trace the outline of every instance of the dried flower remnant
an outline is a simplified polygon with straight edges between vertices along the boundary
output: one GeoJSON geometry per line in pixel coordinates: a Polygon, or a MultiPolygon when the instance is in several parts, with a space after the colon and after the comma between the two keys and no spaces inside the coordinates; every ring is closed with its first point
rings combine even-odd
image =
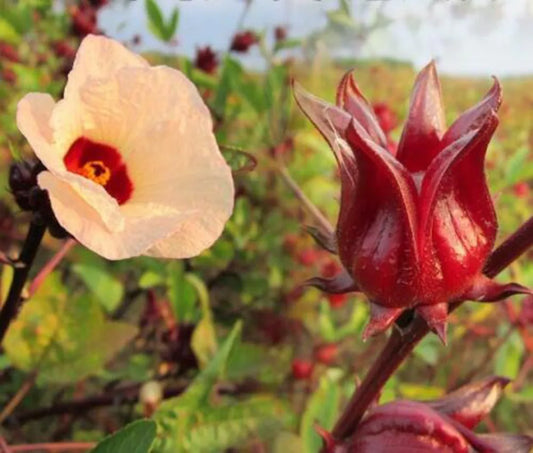
{"type": "Polygon", "coordinates": [[[220,153],[213,134],[210,114],[193,84],[179,71],[163,66],[154,67],[113,40],[100,36],[89,35],[81,44],[66,86],[64,99],[56,104],[48,94],[30,93],[18,103],[17,124],[46,169],[37,175],[38,185],[48,192],[52,209],[60,225],[85,246],[108,259],[120,259],[141,255],[172,258],[182,258],[196,255],[209,246],[217,239],[232,211],[234,189],[230,169],[220,153]]]}
{"type": "Polygon", "coordinates": [[[439,82],[434,64],[430,63],[422,70],[417,79],[412,96],[408,118],[397,150],[389,147],[387,136],[371,106],[363,96],[350,72],[342,79],[337,92],[337,106],[328,104],[295,85],[295,94],[298,104],[327,140],[334,152],[340,168],[341,184],[341,204],[336,233],[339,257],[346,271],[334,279],[314,278],[311,283],[328,292],[338,292],[358,289],[366,294],[371,302],[371,320],[364,333],[364,338],[382,331],[395,321],[405,309],[414,309],[444,341],[449,302],[457,300],[495,301],[516,293],[530,293],[528,289],[516,284],[501,285],[482,275],[482,268],[494,245],[498,226],[492,200],[487,188],[483,166],[486,149],[498,122],[496,113],[501,102],[501,88],[497,80],[482,101],[464,113],[446,131],[439,82]]]}

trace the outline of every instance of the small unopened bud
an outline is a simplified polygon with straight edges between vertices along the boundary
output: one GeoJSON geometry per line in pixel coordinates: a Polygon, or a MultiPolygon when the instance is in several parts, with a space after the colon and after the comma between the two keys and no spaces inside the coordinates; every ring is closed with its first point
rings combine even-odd
{"type": "Polygon", "coordinates": [[[157,408],[163,397],[163,390],[161,384],[157,381],[149,381],[144,383],[140,390],[139,397],[139,401],[143,406],[144,416],[149,417],[154,413],[157,408]]]}

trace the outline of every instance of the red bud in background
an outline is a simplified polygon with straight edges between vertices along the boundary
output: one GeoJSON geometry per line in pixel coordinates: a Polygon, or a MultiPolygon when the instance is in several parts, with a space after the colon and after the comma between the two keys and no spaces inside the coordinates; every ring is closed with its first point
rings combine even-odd
{"type": "Polygon", "coordinates": [[[311,361],[304,359],[293,359],[291,366],[292,374],[293,378],[299,380],[305,380],[311,377],[313,371],[314,365],[311,361]]]}
{"type": "Polygon", "coordinates": [[[253,31],[244,31],[236,34],[233,38],[231,45],[231,50],[238,52],[243,53],[247,52],[252,45],[256,44],[259,40],[257,35],[253,31]]]}
{"type": "Polygon", "coordinates": [[[18,52],[12,45],[2,41],[0,41],[0,59],[3,59],[16,63],[20,62],[20,58],[18,52]]]}
{"type": "Polygon", "coordinates": [[[207,73],[211,74],[215,72],[219,64],[219,61],[216,53],[212,50],[210,46],[206,46],[197,49],[196,52],[195,62],[194,63],[195,67],[207,73]]]}

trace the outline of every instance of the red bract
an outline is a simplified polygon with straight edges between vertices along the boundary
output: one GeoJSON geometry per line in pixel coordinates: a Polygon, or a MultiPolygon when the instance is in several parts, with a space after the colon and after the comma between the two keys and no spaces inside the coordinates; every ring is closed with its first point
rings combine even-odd
{"type": "Polygon", "coordinates": [[[0,42],[0,59],[5,59],[9,61],[17,63],[20,62],[20,58],[17,50],[11,45],[5,42],[1,41],[0,42]]]}
{"type": "Polygon", "coordinates": [[[218,66],[219,62],[216,53],[212,50],[210,46],[199,48],[196,50],[195,67],[207,73],[214,73],[218,66]]]}
{"type": "Polygon", "coordinates": [[[308,360],[304,359],[293,359],[291,366],[292,374],[295,379],[300,380],[309,379],[312,374],[314,366],[312,362],[308,360]]]}
{"type": "Polygon", "coordinates": [[[382,102],[378,102],[373,104],[373,110],[377,118],[379,125],[383,131],[387,135],[394,129],[398,126],[398,119],[396,115],[386,103],[382,102]]]}
{"type": "Polygon", "coordinates": [[[478,435],[471,430],[494,406],[508,380],[502,378],[494,377],[464,387],[442,399],[431,402],[397,401],[371,409],[349,441],[341,445],[336,445],[329,435],[325,434],[328,452],[343,453],[408,453],[416,451],[448,453],[528,453],[533,445],[533,439],[527,436],[502,434],[478,435]]]}
{"type": "Polygon", "coordinates": [[[243,53],[248,51],[250,47],[258,42],[258,36],[252,31],[244,31],[236,34],[233,38],[231,46],[231,50],[234,51],[243,53]]]}
{"type": "Polygon", "coordinates": [[[341,186],[341,203],[336,232],[339,256],[346,270],[339,281],[314,279],[312,283],[328,292],[340,292],[339,287],[360,289],[371,300],[371,320],[364,334],[364,338],[384,330],[393,323],[404,310],[413,308],[444,341],[448,302],[461,299],[491,301],[529,290],[516,284],[500,285],[482,275],[482,268],[494,245],[497,231],[497,219],[486,183],[483,165],[487,147],[498,123],[496,112],[501,102],[501,88],[497,80],[482,101],[464,113],[446,131],[439,81],[432,62],[422,70],[415,83],[406,124],[396,154],[388,145],[388,140],[371,106],[363,96],[350,73],[345,76],[338,87],[336,106],[323,102],[295,84],[295,97],[300,107],[320,131],[333,149],[340,168],[341,186]]]}

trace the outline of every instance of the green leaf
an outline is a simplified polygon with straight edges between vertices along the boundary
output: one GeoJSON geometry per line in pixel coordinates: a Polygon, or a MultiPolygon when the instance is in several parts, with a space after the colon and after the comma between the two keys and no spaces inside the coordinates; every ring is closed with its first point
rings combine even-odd
{"type": "Polygon", "coordinates": [[[340,399],[340,387],[335,376],[330,373],[325,375],[321,379],[317,389],[309,399],[307,406],[302,417],[300,435],[303,441],[305,453],[312,453],[320,451],[322,440],[314,428],[316,422],[323,428],[328,430],[332,428],[334,422],[337,416],[340,399]]]}
{"type": "Polygon", "coordinates": [[[185,277],[183,263],[180,261],[173,261],[167,265],[167,275],[168,295],[174,315],[179,322],[195,322],[198,318],[198,311],[196,305],[197,294],[194,287],[185,277]]]}
{"type": "Polygon", "coordinates": [[[177,29],[179,18],[179,10],[176,8],[174,8],[170,19],[165,29],[165,35],[166,41],[170,41],[174,35],[177,29]]]}
{"type": "Polygon", "coordinates": [[[158,423],[161,431],[157,448],[157,452],[166,452],[177,453],[185,450],[182,444],[176,445],[174,439],[182,439],[189,434],[199,410],[208,406],[208,398],[214,385],[224,372],[228,358],[241,333],[242,327],[241,322],[237,322],[211,362],[198,375],[183,394],[177,397],[169,399],[163,402],[154,416],[158,423]]]}
{"type": "Polygon", "coordinates": [[[513,379],[518,375],[521,365],[524,352],[524,346],[518,333],[515,331],[499,350],[496,356],[495,371],[495,375],[504,376],[513,379]]]}
{"type": "Polygon", "coordinates": [[[145,7],[148,18],[148,26],[150,31],[157,37],[165,41],[165,25],[162,13],[158,5],[155,0],[145,0],[145,7]]]}
{"type": "Polygon", "coordinates": [[[56,273],[52,273],[45,281],[34,296],[24,305],[20,314],[10,327],[4,343],[5,351],[14,367],[27,371],[39,370],[38,383],[43,384],[49,383],[58,384],[74,382],[97,373],[126,345],[133,339],[137,332],[137,328],[125,323],[106,320],[99,304],[88,295],[75,296],[69,295],[56,273]]]}
{"type": "Polygon", "coordinates": [[[217,408],[212,408],[196,414],[196,422],[184,440],[187,451],[194,452],[220,452],[232,447],[242,446],[245,442],[253,436],[263,439],[271,437],[283,427],[288,414],[286,406],[279,400],[266,396],[258,396],[226,406],[217,408]]]}
{"type": "Polygon", "coordinates": [[[218,346],[217,343],[215,328],[209,302],[209,292],[203,281],[194,274],[190,273],[185,275],[185,279],[196,289],[201,306],[202,316],[193,333],[191,340],[191,346],[200,364],[201,368],[205,368],[207,364],[215,354],[218,346]]]}
{"type": "Polygon", "coordinates": [[[101,265],[92,265],[84,263],[76,263],[72,268],[75,274],[84,282],[87,287],[95,296],[107,312],[113,312],[119,305],[124,295],[124,289],[120,280],[113,276],[109,271],[101,265]]]}
{"type": "Polygon", "coordinates": [[[151,420],[139,420],[128,425],[119,431],[100,442],[90,453],[148,453],[155,438],[156,434],[156,423],[151,420]]]}
{"type": "Polygon", "coordinates": [[[231,91],[232,86],[238,81],[242,74],[242,68],[238,62],[227,56],[224,60],[220,81],[213,105],[213,109],[218,115],[223,116],[225,112],[227,99],[231,91]]]}
{"type": "Polygon", "coordinates": [[[16,44],[20,42],[21,37],[12,24],[2,17],[0,17],[0,41],[6,41],[12,44],[16,44]]]}
{"type": "Polygon", "coordinates": [[[179,18],[179,10],[175,7],[167,24],[165,21],[162,12],[155,0],[145,0],[145,8],[147,13],[149,30],[157,37],[163,41],[167,42],[170,41],[176,32],[179,18]]]}

